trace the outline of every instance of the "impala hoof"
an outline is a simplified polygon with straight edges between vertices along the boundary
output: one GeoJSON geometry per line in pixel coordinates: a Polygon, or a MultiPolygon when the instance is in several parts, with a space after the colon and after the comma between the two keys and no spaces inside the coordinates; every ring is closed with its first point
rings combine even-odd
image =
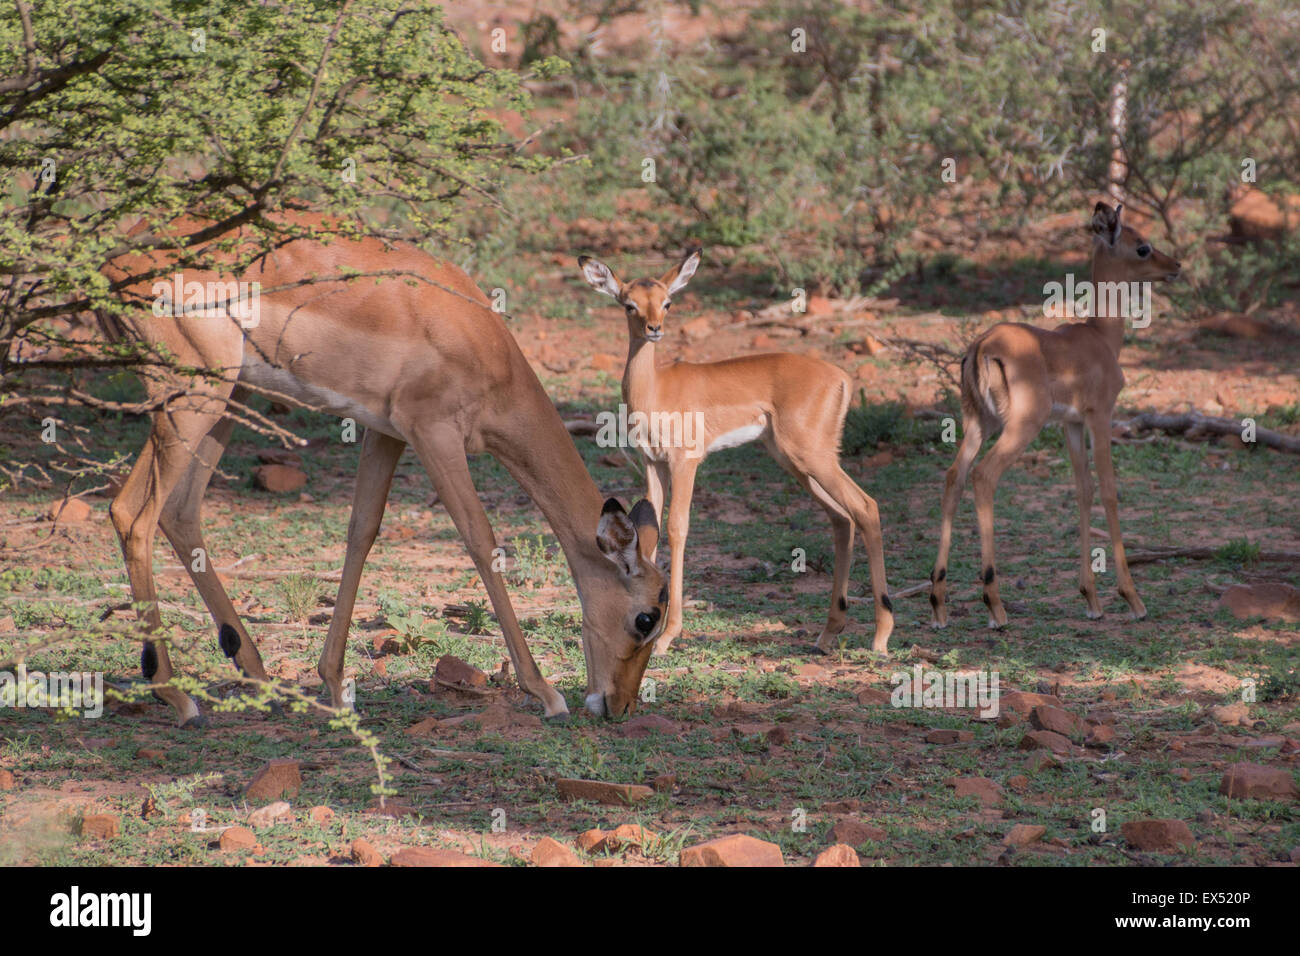
{"type": "Polygon", "coordinates": [[[1086,612],[1086,617],[1091,620],[1097,620],[1103,618],[1103,612],[1090,610],[1086,612]]]}
{"type": "Polygon", "coordinates": [[[203,714],[198,714],[185,721],[180,725],[181,729],[186,730],[201,730],[207,727],[207,719],[203,714]]]}
{"type": "Polygon", "coordinates": [[[567,724],[570,719],[570,714],[567,710],[555,714],[542,716],[544,723],[549,726],[559,726],[567,724]]]}
{"type": "Polygon", "coordinates": [[[277,700],[272,700],[269,704],[269,711],[267,716],[278,719],[283,717],[285,713],[284,707],[281,701],[277,700]]]}

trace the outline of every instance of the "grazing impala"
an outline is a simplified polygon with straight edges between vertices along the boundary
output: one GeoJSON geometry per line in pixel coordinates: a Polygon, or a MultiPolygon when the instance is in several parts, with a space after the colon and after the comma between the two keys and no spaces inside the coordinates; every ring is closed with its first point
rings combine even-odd
{"type": "Polygon", "coordinates": [[[655,345],[662,337],[671,297],[684,288],[700,263],[700,251],[693,251],[660,278],[622,283],[606,265],[588,256],[578,260],[584,278],[597,291],[613,297],[625,310],[631,343],[621,389],[626,406],[644,420],[671,416],[700,422],[692,444],[663,440],[664,432],[651,432],[641,449],[646,462],[647,497],[660,517],[666,487],[672,491],[667,528],[671,553],[669,617],[655,648],[662,653],[681,632],[683,604],[683,563],[695,477],[699,464],[708,453],[761,439],[776,461],[796,478],[829,515],[834,535],[835,565],[828,621],[815,643],[815,650],[828,654],[847,623],[847,595],[855,526],[865,538],[875,602],[874,650],[884,651],[893,626],[892,606],[887,592],[880,521],[876,503],[841,469],[839,457],[841,434],[852,394],[850,380],[842,370],[817,358],[787,353],[754,355],[707,363],[680,363],[656,368],[655,345]]]}
{"type": "Polygon", "coordinates": [[[974,340],[960,364],[964,435],[954,464],[948,469],[942,503],[942,520],[938,556],[930,577],[934,627],[947,626],[946,583],[954,514],[968,473],[985,437],[1002,430],[996,444],[973,470],[975,504],[981,540],[983,599],[989,610],[989,627],[1000,628],[1008,621],[999,593],[994,554],[993,503],[996,483],[1048,421],[1063,421],[1078,497],[1081,562],[1079,588],[1087,603],[1089,618],[1099,618],[1102,613],[1090,560],[1090,514],[1093,491],[1088,473],[1085,428],[1091,434],[1094,458],[1113,549],[1118,588],[1138,620],[1147,614],[1128,570],[1119,524],[1116,483],[1111,456],[1111,416],[1125,379],[1117,358],[1123,343],[1125,318],[1103,285],[1176,279],[1181,266],[1122,223],[1122,203],[1113,209],[1099,201],[1092,216],[1092,314],[1085,322],[1065,324],[1049,331],[1018,323],[1000,323],[974,340]]]}
{"type": "MultiPolygon", "coordinates": [[[[322,243],[299,238],[281,246],[237,277],[186,271],[184,282],[260,282],[259,320],[245,329],[218,303],[209,315],[158,316],[145,307],[123,318],[103,318],[112,336],[129,335],[169,351],[182,365],[208,369],[216,380],[195,386],[184,378],[151,379],[145,383],[155,400],[166,399],[143,450],[110,510],[120,537],[134,599],[150,629],[161,628],[152,569],[154,533],[160,526],[182,559],[216,624],[222,649],[249,678],[266,680],[263,662],[209,561],[196,571],[189,555],[204,545],[199,524],[201,497],[234,428],[227,402],[246,386],[282,395],[365,425],[341,583],[319,670],[334,706],[342,706],[344,649],[361,571],[380,525],[395,466],[407,444],[413,446],[467,547],[492,601],[522,688],[541,701],[548,718],[567,714],[565,699],[544,679],[527,647],[501,576],[493,567],[494,533],[472,482],[466,454],[487,451],[500,461],[544,512],[566,554],[581,601],[588,682],[587,708],[598,714],[619,715],[635,708],[638,687],[666,611],[666,582],[651,558],[659,535],[654,510],[643,500],[628,515],[614,498],[603,502],[554,407],[501,319],[467,275],[410,245],[369,238],[322,243]]],[[[195,701],[167,682],[174,676],[165,643],[145,641],[142,671],[185,727],[203,723],[195,701]]],[[[172,252],[159,251],[115,260],[105,271],[121,282],[176,261],[172,252]]],[[[148,302],[152,286],[148,280],[123,286],[136,301],[148,302]]],[[[177,234],[188,235],[199,226],[180,223],[177,234]]]]}

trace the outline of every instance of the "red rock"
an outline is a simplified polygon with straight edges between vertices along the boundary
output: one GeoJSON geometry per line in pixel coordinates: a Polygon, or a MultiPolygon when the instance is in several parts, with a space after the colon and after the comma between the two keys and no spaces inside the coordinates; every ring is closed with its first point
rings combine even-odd
{"type": "Polygon", "coordinates": [[[677,774],[663,773],[656,776],[652,782],[652,786],[655,791],[661,793],[672,793],[677,784],[677,774]]]}
{"type": "Polygon", "coordinates": [[[594,828],[585,831],[576,838],[575,845],[585,853],[599,852],[599,849],[603,848],[606,834],[601,828],[594,828]]]}
{"type": "Polygon", "coordinates": [[[275,493],[287,493],[297,491],[306,485],[307,477],[301,470],[287,465],[275,464],[267,464],[254,468],[253,473],[255,484],[262,489],[275,493]]]}
{"type": "Polygon", "coordinates": [[[1015,775],[1007,779],[1007,786],[1017,792],[1022,792],[1028,788],[1029,782],[1029,777],[1022,775],[1015,775]]]}
{"type": "Polygon", "coordinates": [[[654,734],[674,735],[680,732],[680,727],[674,722],[659,715],[643,714],[634,717],[620,726],[619,731],[622,736],[635,739],[644,737],[654,734]]]}
{"type": "Polygon", "coordinates": [[[1293,623],[1300,622],[1300,589],[1284,583],[1263,583],[1252,585],[1232,585],[1220,597],[1219,606],[1227,608],[1236,618],[1243,619],[1261,617],[1265,619],[1293,623]]]}
{"type": "Polygon", "coordinates": [[[886,831],[880,827],[871,826],[850,818],[845,818],[837,821],[831,829],[829,836],[835,843],[857,846],[869,841],[883,842],[887,837],[886,831]]]}
{"type": "Polygon", "coordinates": [[[10,790],[15,788],[15,778],[12,772],[8,770],[4,770],[0,769],[0,790],[10,790]]]}
{"type": "Polygon", "coordinates": [[[806,303],[806,313],[811,316],[831,314],[834,310],[834,305],[831,300],[826,297],[818,295],[812,295],[807,298],[806,303]]]}
{"type": "Polygon", "coordinates": [[[223,851],[250,850],[257,846],[257,839],[252,830],[241,826],[232,826],[223,831],[219,839],[219,848],[223,851]]]}
{"type": "Polygon", "coordinates": [[[264,828],[272,826],[287,816],[292,818],[292,811],[290,805],[283,801],[277,801],[250,813],[248,819],[251,826],[255,828],[264,828]]]}
{"type": "Polygon", "coordinates": [[[1024,846],[1041,840],[1046,831],[1044,825],[1014,824],[1004,837],[1003,844],[1010,846],[1024,846]]]}
{"type": "Polygon", "coordinates": [[[361,837],[353,840],[350,846],[350,857],[357,864],[367,867],[377,867],[383,865],[383,857],[370,842],[361,837]]]}
{"type": "Polygon", "coordinates": [[[262,767],[250,782],[245,793],[248,800],[273,801],[286,797],[295,797],[301,788],[301,778],[298,761],[289,759],[274,759],[262,767]]]}
{"type": "Polygon", "coordinates": [[[85,521],[91,517],[93,510],[91,506],[79,498],[68,498],[56,501],[47,510],[46,515],[47,519],[63,523],[79,523],[85,521]]]}
{"type": "Polygon", "coordinates": [[[317,824],[321,826],[325,826],[333,820],[335,813],[332,809],[326,806],[314,806],[309,812],[309,817],[317,824]]]}
{"type": "Polygon", "coordinates": [[[1116,738],[1116,732],[1113,726],[1106,724],[1098,724],[1091,727],[1085,739],[1085,746],[1100,748],[1110,746],[1116,738]]]}
{"type": "Polygon", "coordinates": [[[882,689],[869,687],[864,687],[857,691],[857,701],[860,706],[886,706],[891,704],[891,692],[882,689]]]}
{"type": "Polygon", "coordinates": [[[624,370],[624,359],[605,353],[597,353],[588,359],[588,364],[592,369],[614,375],[621,376],[624,370]]]}
{"type": "Polygon", "coordinates": [[[932,744],[949,744],[973,741],[974,733],[970,731],[964,731],[952,729],[937,729],[929,732],[925,738],[926,742],[932,744]]]}
{"type": "Polygon", "coordinates": [[[1024,750],[1045,749],[1060,754],[1068,754],[1071,750],[1071,745],[1068,738],[1056,732],[1041,730],[1028,732],[1019,744],[1019,749],[1024,750]]]}
{"type": "Polygon", "coordinates": [[[1183,847],[1189,849],[1194,848],[1195,840],[1189,828],[1183,821],[1175,819],[1144,819],[1146,820],[1127,821],[1122,824],[1121,831],[1125,841],[1136,849],[1146,851],[1173,851],[1183,847]]]}
{"type": "Polygon", "coordinates": [[[436,681],[447,684],[479,688],[485,688],[488,683],[488,675],[483,671],[452,655],[444,655],[437,662],[434,675],[436,681]]]}
{"type": "Polygon", "coordinates": [[[117,815],[103,814],[91,814],[83,817],[81,821],[80,835],[88,839],[111,839],[117,837],[120,832],[120,819],[117,815]]]}
{"type": "Polygon", "coordinates": [[[742,834],[735,834],[717,838],[682,850],[679,858],[680,866],[733,867],[780,867],[785,865],[780,847],[776,844],[764,841],[742,834]]]}
{"type": "Polygon", "coordinates": [[[265,464],[274,464],[298,467],[302,465],[302,458],[300,454],[285,448],[260,449],[257,453],[258,460],[265,464]]]}
{"type": "Polygon", "coordinates": [[[549,837],[543,837],[532,850],[530,856],[531,862],[538,867],[577,867],[583,865],[568,847],[549,837]]]}
{"type": "Polygon", "coordinates": [[[1300,792],[1291,773],[1287,770],[1249,763],[1237,763],[1230,766],[1222,780],[1218,792],[1229,797],[1248,799],[1278,799],[1291,800],[1300,799],[1300,792]]]}
{"type": "Polygon", "coordinates": [[[694,339],[700,339],[708,336],[711,332],[711,323],[707,317],[701,316],[685,323],[682,327],[682,332],[687,338],[694,339]]]}
{"type": "Polygon", "coordinates": [[[390,866],[397,867],[496,867],[502,865],[453,850],[421,847],[408,847],[400,850],[389,859],[390,866]]]}
{"type": "Polygon", "coordinates": [[[1082,732],[1082,723],[1077,717],[1062,709],[1045,705],[1039,705],[1032,708],[1029,717],[1029,723],[1037,730],[1049,731],[1068,737],[1082,732]]]}
{"type": "Polygon", "coordinates": [[[1251,241],[1280,238],[1287,231],[1295,229],[1300,222],[1300,196],[1285,196],[1282,206],[1266,193],[1252,186],[1245,186],[1236,195],[1228,213],[1230,230],[1233,236],[1251,241]]]}
{"type": "Polygon", "coordinates": [[[860,860],[856,851],[850,846],[843,844],[836,844],[820,852],[813,862],[813,867],[857,867],[861,866],[860,860]]]}
{"type": "Polygon", "coordinates": [[[991,779],[976,777],[962,777],[960,778],[951,778],[945,781],[945,785],[954,788],[956,796],[961,797],[975,796],[985,806],[992,806],[1000,803],[1003,797],[1003,790],[1001,786],[991,779]]]}
{"type": "Polygon", "coordinates": [[[561,796],[571,800],[587,800],[612,805],[629,805],[641,802],[653,796],[654,792],[650,787],[640,785],[612,783],[592,780],[561,778],[555,782],[561,796]]]}
{"type": "Polygon", "coordinates": [[[161,762],[165,756],[164,751],[156,749],[139,749],[135,755],[135,759],[140,760],[148,760],[157,762],[161,762]]]}
{"type": "Polygon", "coordinates": [[[999,694],[999,710],[1004,711],[1010,711],[1026,717],[1030,714],[1034,707],[1040,706],[1061,707],[1062,703],[1057,697],[1050,695],[1019,691],[1007,691],[999,694]]]}

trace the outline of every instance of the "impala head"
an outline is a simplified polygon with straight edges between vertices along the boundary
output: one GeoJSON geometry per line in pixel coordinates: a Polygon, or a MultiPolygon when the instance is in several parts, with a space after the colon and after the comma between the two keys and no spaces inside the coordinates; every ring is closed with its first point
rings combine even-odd
{"type": "Polygon", "coordinates": [[[596,543],[602,554],[613,564],[615,572],[592,583],[583,597],[583,639],[588,675],[586,709],[599,716],[617,717],[635,710],[640,683],[658,635],[667,617],[668,591],[666,576],[658,569],[651,557],[658,543],[659,531],[654,507],[645,499],[636,504],[629,515],[615,498],[605,502],[598,525],[596,543]]]}
{"type": "Polygon", "coordinates": [[[1118,204],[1113,209],[1104,202],[1097,202],[1091,221],[1091,228],[1094,239],[1094,257],[1097,264],[1119,273],[1128,281],[1177,279],[1181,271],[1181,265],[1177,260],[1156,250],[1152,244],[1122,222],[1123,204],[1118,204]]]}
{"type": "Polygon", "coordinates": [[[675,266],[658,279],[650,278],[638,279],[626,284],[617,278],[609,267],[592,257],[581,256],[578,261],[583,277],[597,291],[611,296],[623,306],[628,320],[629,332],[633,340],[642,339],[657,343],[663,336],[665,320],[673,295],[684,288],[697,269],[700,261],[699,249],[690,252],[675,266]]]}

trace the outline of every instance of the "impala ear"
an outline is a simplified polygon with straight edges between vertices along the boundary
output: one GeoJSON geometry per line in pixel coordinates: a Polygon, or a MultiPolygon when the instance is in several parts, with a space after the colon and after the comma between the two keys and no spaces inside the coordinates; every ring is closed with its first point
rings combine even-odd
{"type": "Polygon", "coordinates": [[[642,499],[634,505],[629,517],[636,530],[637,536],[637,549],[644,561],[651,562],[651,556],[657,547],[660,532],[657,517],[653,506],[647,499],[642,499]]]}
{"type": "Polygon", "coordinates": [[[609,498],[604,505],[598,525],[596,538],[598,547],[605,556],[620,569],[625,576],[631,576],[639,570],[637,562],[637,528],[617,498],[609,498]]]}
{"type": "Polygon", "coordinates": [[[701,249],[694,249],[685,256],[681,262],[662,276],[660,281],[669,288],[667,293],[671,296],[686,286],[691,277],[695,274],[701,260],[701,249]]]}
{"type": "Polygon", "coordinates": [[[1113,209],[1103,202],[1098,202],[1095,207],[1091,222],[1092,232],[1108,244],[1113,247],[1119,239],[1121,228],[1121,220],[1123,204],[1119,204],[1113,209]]]}
{"type": "Polygon", "coordinates": [[[617,299],[621,297],[622,285],[609,268],[598,260],[588,256],[580,256],[578,262],[583,276],[590,285],[597,291],[617,299]]]}

